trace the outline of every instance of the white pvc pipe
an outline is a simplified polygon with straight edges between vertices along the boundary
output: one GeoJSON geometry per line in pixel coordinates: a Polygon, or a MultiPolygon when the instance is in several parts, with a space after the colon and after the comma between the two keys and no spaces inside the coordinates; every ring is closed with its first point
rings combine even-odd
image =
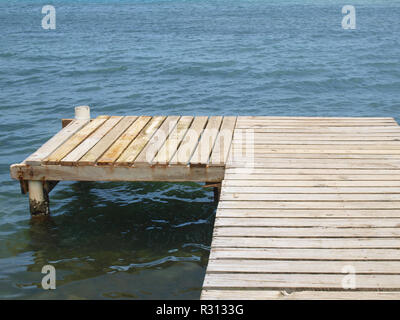
{"type": "Polygon", "coordinates": [[[78,120],[90,120],[90,107],[88,106],[78,106],[76,107],[75,108],[75,119],[78,120]]]}

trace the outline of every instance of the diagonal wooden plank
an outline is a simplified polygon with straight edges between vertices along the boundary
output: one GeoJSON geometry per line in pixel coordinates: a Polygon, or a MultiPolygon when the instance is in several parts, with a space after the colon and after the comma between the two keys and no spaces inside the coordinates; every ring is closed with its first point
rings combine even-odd
{"type": "MultiPolygon", "coordinates": [[[[162,124],[166,118],[165,116],[156,116],[151,119],[135,138],[131,142],[122,153],[118,159],[113,163],[117,166],[130,166],[137,157],[142,150],[147,144],[153,135],[156,131],[162,124]]],[[[131,134],[124,137],[124,140],[120,141],[123,146],[131,136],[132,138],[135,130],[132,128],[131,134]]],[[[110,153],[109,155],[113,157],[110,153]]]]}
{"type": "Polygon", "coordinates": [[[146,166],[151,165],[153,159],[168,137],[170,133],[176,125],[180,117],[178,116],[168,116],[161,126],[158,129],[151,138],[148,144],[144,147],[140,153],[134,161],[132,165],[137,166],[146,166]]]}
{"type": "Polygon", "coordinates": [[[107,116],[100,116],[89,123],[84,127],[73,135],[52,153],[47,157],[43,161],[44,164],[59,164],[61,159],[65,157],[65,156],[79,145],[83,141],[100,127],[109,117],[107,116]]]}
{"type": "Polygon", "coordinates": [[[114,140],[108,144],[104,144],[104,149],[102,153],[101,151],[101,156],[96,158],[98,165],[113,165],[114,163],[124,151],[127,147],[136,137],[150,120],[152,118],[149,116],[139,116],[136,121],[129,121],[123,128],[116,130],[121,133],[115,133],[116,139],[112,139],[114,140]],[[124,133],[121,135],[122,131],[124,133]]]}
{"type": "Polygon", "coordinates": [[[175,127],[171,132],[168,138],[158,152],[156,156],[153,161],[154,164],[162,165],[166,165],[175,153],[183,139],[193,120],[193,116],[182,116],[175,127]]]}
{"type": "Polygon", "coordinates": [[[87,138],[77,147],[67,155],[60,161],[61,165],[77,165],[77,162],[94,146],[124,117],[121,116],[112,116],[106,120],[102,126],[100,127],[92,134],[87,138]]]}
{"type": "Polygon", "coordinates": [[[42,159],[46,158],[48,156],[61,145],[66,141],[79,130],[84,126],[89,123],[89,120],[74,120],[65,127],[44,144],[36,151],[24,160],[24,164],[36,166],[41,164],[42,159]]]}
{"type": "Polygon", "coordinates": [[[187,165],[197,145],[202,132],[207,122],[208,117],[204,116],[197,116],[193,121],[177,151],[170,161],[168,165],[187,165]]]}
{"type": "Polygon", "coordinates": [[[77,165],[94,165],[99,157],[102,156],[105,151],[118,139],[137,118],[136,116],[125,116],[122,120],[117,123],[102,139],[91,149],[78,161],[77,165]]]}
{"type": "Polygon", "coordinates": [[[234,129],[236,124],[236,117],[230,116],[226,116],[223,120],[221,127],[209,160],[209,166],[224,166],[226,163],[228,155],[232,141],[234,129]]]}
{"type": "Polygon", "coordinates": [[[209,120],[205,129],[202,134],[198,144],[190,160],[190,166],[207,166],[211,152],[214,146],[215,141],[219,131],[223,118],[220,116],[212,116],[209,120]]]}

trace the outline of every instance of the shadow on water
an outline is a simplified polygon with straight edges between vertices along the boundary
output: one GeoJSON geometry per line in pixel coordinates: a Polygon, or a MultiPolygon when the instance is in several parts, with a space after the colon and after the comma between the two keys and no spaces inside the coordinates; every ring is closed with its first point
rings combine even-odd
{"type": "Polygon", "coordinates": [[[194,183],[110,183],[76,182],[53,192],[51,196],[53,200],[51,217],[31,220],[29,228],[23,232],[23,240],[28,245],[17,249],[16,256],[31,255],[31,263],[26,265],[28,273],[33,273],[21,284],[21,275],[16,286],[26,290],[22,297],[29,298],[68,298],[77,299],[81,298],[100,299],[107,298],[170,299],[195,299],[199,298],[208,258],[214,220],[215,208],[211,192],[194,183]],[[57,290],[45,291],[39,286],[42,278],[41,269],[46,264],[52,264],[57,270],[57,290]]]}

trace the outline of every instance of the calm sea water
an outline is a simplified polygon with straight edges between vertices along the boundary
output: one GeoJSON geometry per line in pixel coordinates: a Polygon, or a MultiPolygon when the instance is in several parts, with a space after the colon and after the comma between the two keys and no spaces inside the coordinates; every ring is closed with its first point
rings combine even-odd
{"type": "Polygon", "coordinates": [[[343,1],[221,1],[190,1],[51,1],[57,12],[56,30],[46,31],[41,28],[41,7],[50,2],[32,1],[0,1],[0,298],[81,298],[194,299],[199,297],[208,257],[215,211],[211,192],[194,183],[179,184],[163,183],[60,183],[51,194],[52,218],[45,221],[30,221],[27,197],[20,195],[18,183],[9,178],[9,165],[21,161],[60,129],[60,118],[73,117],[73,106],[84,104],[91,105],[93,117],[102,114],[125,115],[155,114],[214,115],[386,116],[400,118],[400,1],[350,1],[356,8],[357,30],[342,30],[341,25],[343,1]],[[57,290],[50,292],[41,289],[41,267],[50,263],[57,268],[57,290]]]}

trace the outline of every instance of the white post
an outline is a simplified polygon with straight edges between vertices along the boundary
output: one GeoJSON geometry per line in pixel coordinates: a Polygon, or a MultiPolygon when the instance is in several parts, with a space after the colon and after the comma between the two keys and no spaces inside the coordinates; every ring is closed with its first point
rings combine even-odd
{"type": "Polygon", "coordinates": [[[42,181],[38,180],[30,180],[29,182],[28,180],[29,197],[30,211],[32,216],[41,215],[48,215],[49,213],[49,201],[48,196],[45,190],[44,189],[42,181]]]}
{"type": "Polygon", "coordinates": [[[75,119],[78,120],[90,120],[90,107],[88,106],[78,106],[76,107],[75,108],[75,119]]]}

